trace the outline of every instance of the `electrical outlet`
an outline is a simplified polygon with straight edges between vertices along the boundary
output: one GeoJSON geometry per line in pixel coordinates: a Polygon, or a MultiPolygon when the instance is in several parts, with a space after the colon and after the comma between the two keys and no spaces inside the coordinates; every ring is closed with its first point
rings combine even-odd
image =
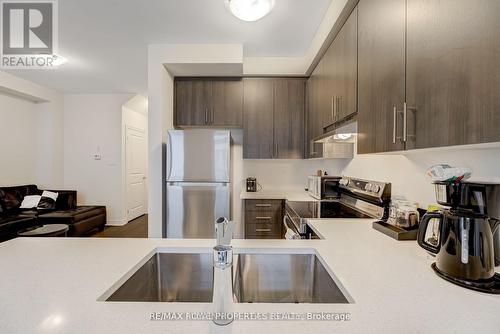
{"type": "Polygon", "coordinates": [[[100,160],[102,159],[102,155],[100,153],[96,153],[93,155],[93,159],[96,160],[100,160]]]}

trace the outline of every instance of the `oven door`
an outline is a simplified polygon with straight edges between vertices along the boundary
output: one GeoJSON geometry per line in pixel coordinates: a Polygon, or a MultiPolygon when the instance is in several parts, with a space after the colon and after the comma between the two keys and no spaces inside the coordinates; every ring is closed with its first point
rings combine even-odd
{"type": "Polygon", "coordinates": [[[301,236],[298,230],[291,217],[288,213],[285,213],[283,220],[283,232],[282,239],[294,240],[301,239],[301,236]]]}

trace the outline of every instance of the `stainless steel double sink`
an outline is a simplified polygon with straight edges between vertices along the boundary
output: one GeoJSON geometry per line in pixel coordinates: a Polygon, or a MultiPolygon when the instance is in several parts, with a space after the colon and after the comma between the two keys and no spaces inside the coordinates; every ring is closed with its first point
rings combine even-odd
{"type": "MultiPolygon", "coordinates": [[[[242,303],[349,303],[348,294],[327,270],[320,259],[314,252],[306,254],[254,253],[235,254],[232,271],[233,283],[233,298],[235,302],[242,303]]],[[[208,303],[212,302],[213,280],[212,253],[170,253],[156,252],[121,284],[117,284],[105,294],[104,301],[151,302],[199,302],[208,303]]]]}

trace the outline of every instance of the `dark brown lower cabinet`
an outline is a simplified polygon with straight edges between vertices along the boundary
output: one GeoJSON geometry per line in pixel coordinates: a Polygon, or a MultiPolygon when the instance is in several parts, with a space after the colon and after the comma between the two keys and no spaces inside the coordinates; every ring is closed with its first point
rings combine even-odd
{"type": "Polygon", "coordinates": [[[245,239],[281,239],[282,232],[283,210],[283,200],[245,200],[245,239]]]}
{"type": "Polygon", "coordinates": [[[408,132],[407,149],[469,144],[500,141],[500,0],[456,0],[450,1],[407,0],[407,87],[408,121],[411,128],[408,132]]]}

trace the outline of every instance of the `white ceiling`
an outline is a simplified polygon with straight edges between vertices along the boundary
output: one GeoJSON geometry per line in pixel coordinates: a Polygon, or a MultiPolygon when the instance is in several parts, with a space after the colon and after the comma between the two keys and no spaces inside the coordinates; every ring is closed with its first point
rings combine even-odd
{"type": "Polygon", "coordinates": [[[220,44],[231,43],[244,44],[244,57],[301,57],[305,55],[318,28],[332,0],[277,0],[274,10],[262,20],[251,23],[241,21],[233,17],[226,9],[223,0],[59,0],[59,53],[70,61],[57,70],[17,70],[9,72],[46,86],[68,93],[111,93],[116,92],[147,93],[147,44],[179,43],[190,44],[220,44]]]}

